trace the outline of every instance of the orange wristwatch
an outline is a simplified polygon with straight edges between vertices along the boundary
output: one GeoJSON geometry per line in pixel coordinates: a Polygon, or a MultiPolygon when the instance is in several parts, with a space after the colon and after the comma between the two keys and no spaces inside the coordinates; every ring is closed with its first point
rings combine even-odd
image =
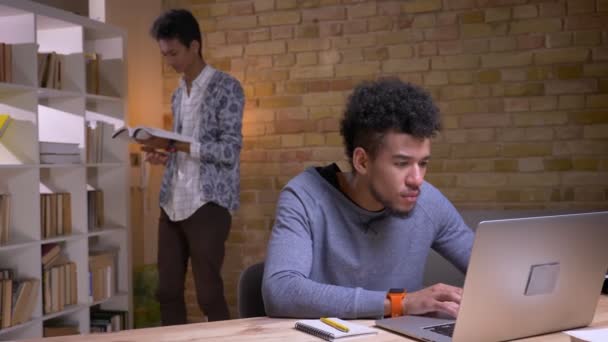
{"type": "Polygon", "coordinates": [[[389,299],[391,307],[391,317],[398,317],[404,315],[403,304],[403,300],[406,295],[406,290],[402,288],[391,288],[387,294],[387,298],[389,299]]]}

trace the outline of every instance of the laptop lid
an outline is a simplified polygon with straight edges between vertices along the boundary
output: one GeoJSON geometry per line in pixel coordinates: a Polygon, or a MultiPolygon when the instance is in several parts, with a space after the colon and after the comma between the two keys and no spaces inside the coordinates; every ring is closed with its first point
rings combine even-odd
{"type": "MultiPolygon", "coordinates": [[[[608,212],[593,213],[488,221],[479,224],[465,281],[463,297],[452,340],[457,342],[464,341],[500,341],[564,330],[588,325],[593,317],[608,264],[608,212]]],[[[421,320],[420,324],[412,324],[411,317],[402,317],[389,324],[383,320],[377,322],[379,326],[408,335],[435,341],[446,341],[445,336],[428,334],[428,321],[421,320]]]]}

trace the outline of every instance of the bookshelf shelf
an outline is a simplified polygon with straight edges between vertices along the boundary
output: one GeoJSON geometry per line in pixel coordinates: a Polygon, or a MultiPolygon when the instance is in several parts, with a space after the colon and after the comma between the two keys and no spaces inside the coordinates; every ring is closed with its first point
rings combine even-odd
{"type": "Polygon", "coordinates": [[[72,168],[83,168],[86,166],[83,164],[38,164],[38,167],[42,169],[53,169],[72,168]]]}
{"type": "Polygon", "coordinates": [[[128,231],[124,228],[120,227],[103,227],[105,228],[94,229],[90,230],[88,236],[90,237],[101,236],[120,233],[125,233],[128,231]]]}
{"type": "Polygon", "coordinates": [[[48,88],[38,88],[38,91],[37,89],[39,99],[43,99],[64,98],[78,98],[82,97],[82,94],[74,91],[70,91],[60,90],[48,88]]]}
{"type": "Polygon", "coordinates": [[[0,252],[9,251],[18,249],[29,248],[34,246],[38,246],[40,245],[40,241],[36,240],[26,241],[21,241],[17,239],[13,239],[13,240],[9,242],[6,244],[0,245],[0,252]]]}
{"type": "Polygon", "coordinates": [[[112,163],[113,162],[109,162],[107,163],[87,163],[86,166],[88,168],[96,168],[115,167],[124,167],[127,165],[126,164],[122,162],[118,162],[112,163]]]}
{"type": "Polygon", "coordinates": [[[0,163],[0,170],[5,169],[5,170],[18,169],[16,170],[23,169],[28,169],[38,166],[35,164],[11,164],[1,165],[0,163]]]}
{"type": "MultiPolygon", "coordinates": [[[[45,315],[40,319],[44,321],[48,320],[67,315],[89,308],[89,304],[77,304],[65,308],[64,310],[57,312],[52,313],[45,315]]],[[[88,315],[88,311],[87,309],[87,313],[88,315]]]]}
{"type": "Polygon", "coordinates": [[[86,94],[86,98],[88,103],[97,102],[105,102],[122,103],[123,99],[119,97],[111,96],[100,95],[90,94],[86,94]]]}
{"type": "Polygon", "coordinates": [[[10,114],[11,122],[0,140],[0,194],[10,197],[10,217],[8,242],[0,244],[0,269],[11,269],[15,280],[38,279],[37,295],[30,321],[0,330],[0,340],[14,340],[42,337],[45,325],[61,321],[76,322],[79,332],[90,333],[90,315],[93,306],[127,312],[127,322],[133,322],[132,277],[130,249],[129,206],[129,160],[127,143],[110,139],[113,128],[126,122],[126,85],[125,52],[126,36],[124,31],[109,25],[28,0],[0,0],[0,44],[8,45],[12,55],[1,67],[11,72],[10,82],[0,82],[0,114],[10,114]],[[115,258],[114,272],[115,295],[92,304],[89,293],[91,284],[89,255],[111,250],[115,258]],[[49,288],[56,289],[53,274],[59,268],[75,283],[61,284],[58,291],[65,290],[73,295],[55,302],[54,294],[49,295],[49,288]],[[42,254],[53,248],[52,243],[60,246],[62,258],[56,263],[42,265],[42,254]],[[49,146],[78,147],[67,152],[48,151],[49,146]],[[89,204],[90,190],[96,190],[95,197],[94,207],[89,204]],[[89,69],[90,55],[95,55],[96,69],[89,69]],[[87,89],[92,79],[98,83],[92,92],[87,89]],[[59,62],[54,79],[49,68],[59,62]],[[59,309],[66,303],[75,303],[58,312],[44,313],[59,309]],[[88,134],[100,126],[99,134],[88,134]],[[57,162],[51,165],[41,160],[57,162]],[[53,155],[66,156],[57,159],[53,155]]]}
{"type": "Polygon", "coordinates": [[[77,233],[75,234],[60,236],[55,237],[42,240],[41,243],[44,244],[56,243],[73,241],[85,239],[87,236],[87,234],[79,234],[77,233]]]}
{"type": "Polygon", "coordinates": [[[19,84],[11,83],[0,82],[0,95],[5,94],[17,93],[22,92],[30,92],[35,91],[38,89],[36,87],[19,84]]]}
{"type": "Polygon", "coordinates": [[[3,335],[7,335],[13,332],[15,332],[28,327],[34,324],[37,320],[36,318],[35,318],[31,320],[27,322],[26,322],[0,330],[0,339],[4,340],[3,335]]]}
{"type": "Polygon", "coordinates": [[[97,301],[92,302],[91,301],[90,306],[94,306],[110,302],[115,301],[118,299],[122,299],[127,298],[129,294],[125,292],[119,292],[112,296],[112,297],[97,301]]]}

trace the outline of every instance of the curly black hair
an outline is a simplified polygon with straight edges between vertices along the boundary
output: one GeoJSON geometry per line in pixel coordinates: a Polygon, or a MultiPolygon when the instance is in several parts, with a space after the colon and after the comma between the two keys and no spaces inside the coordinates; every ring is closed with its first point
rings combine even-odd
{"type": "Polygon", "coordinates": [[[385,134],[390,131],[408,134],[418,138],[432,138],[441,128],[439,110],[435,105],[430,95],[423,89],[395,78],[388,78],[375,81],[366,81],[357,86],[349,98],[341,125],[340,132],[344,139],[345,151],[352,166],[352,155],[356,147],[362,147],[373,157],[381,143],[385,134]]]}
{"type": "Polygon", "coordinates": [[[171,9],[158,17],[154,22],[150,30],[150,34],[155,40],[166,39],[176,39],[182,44],[187,47],[190,47],[191,42],[195,40],[199,42],[199,56],[202,56],[202,41],[200,28],[198,22],[190,11],[183,9],[171,9]]]}

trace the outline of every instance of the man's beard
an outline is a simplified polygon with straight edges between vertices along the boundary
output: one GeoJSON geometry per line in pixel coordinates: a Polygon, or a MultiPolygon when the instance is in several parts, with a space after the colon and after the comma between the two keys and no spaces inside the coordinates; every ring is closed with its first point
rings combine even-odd
{"type": "Polygon", "coordinates": [[[416,203],[415,202],[411,209],[407,210],[402,210],[397,208],[388,200],[384,198],[380,195],[380,192],[375,189],[372,183],[369,183],[369,189],[371,194],[374,199],[382,204],[388,212],[390,214],[397,216],[403,217],[408,216],[411,211],[415,208],[416,203]]]}

